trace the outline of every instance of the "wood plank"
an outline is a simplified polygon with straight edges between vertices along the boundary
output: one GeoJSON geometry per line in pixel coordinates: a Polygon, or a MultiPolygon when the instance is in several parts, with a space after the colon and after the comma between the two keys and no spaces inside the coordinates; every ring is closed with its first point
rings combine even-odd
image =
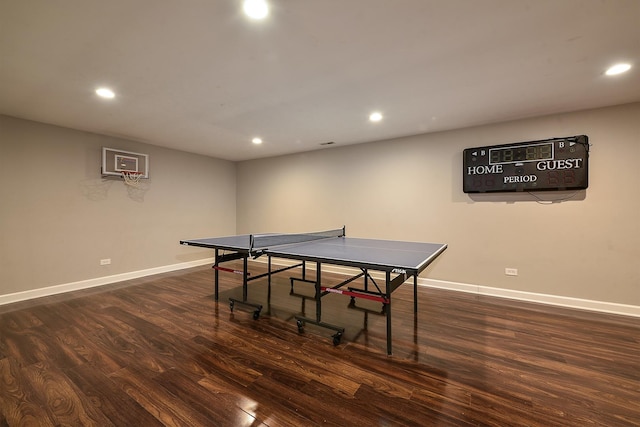
{"type": "Polygon", "coordinates": [[[154,417],[127,394],[121,392],[114,381],[103,373],[89,365],[85,364],[74,368],[67,372],[68,377],[88,399],[91,405],[97,410],[102,412],[114,425],[119,426],[130,425],[133,419],[136,425],[152,427],[164,425],[159,420],[154,417]]]}
{"type": "MultiPolygon", "coordinates": [[[[308,325],[302,334],[297,331],[294,314],[315,315],[314,302],[290,294],[287,276],[274,277],[271,304],[267,304],[266,280],[249,283],[249,298],[265,305],[259,321],[237,306],[232,314],[226,298],[243,295],[237,275],[221,275],[220,303],[214,301],[211,269],[206,266],[0,307],[0,425],[160,425],[175,426],[420,425],[640,426],[640,319],[419,287],[419,314],[413,315],[412,286],[402,286],[393,294],[393,356],[386,356],[386,317],[348,308],[349,297],[329,295],[323,299],[323,320],[346,328],[341,345],[333,347],[329,331],[308,325]]],[[[342,277],[326,272],[327,285],[340,282],[342,277]]],[[[264,273],[264,264],[252,263],[252,274],[264,273]]],[[[376,311],[379,304],[358,303],[376,311]]]]}
{"type": "Polygon", "coordinates": [[[46,362],[42,362],[22,368],[33,394],[37,396],[46,412],[50,421],[55,425],[75,425],[108,427],[113,425],[102,411],[92,405],[89,400],[65,374],[56,367],[46,362]]]}
{"type": "Polygon", "coordinates": [[[39,399],[28,380],[22,371],[18,363],[9,358],[0,359],[0,413],[6,425],[31,425],[54,426],[54,422],[50,419],[49,415],[45,409],[45,403],[39,399]]]}

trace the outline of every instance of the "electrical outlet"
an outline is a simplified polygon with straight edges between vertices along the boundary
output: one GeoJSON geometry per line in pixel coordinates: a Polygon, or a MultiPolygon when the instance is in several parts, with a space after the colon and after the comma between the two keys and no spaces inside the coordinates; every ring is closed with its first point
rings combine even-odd
{"type": "Polygon", "coordinates": [[[514,268],[505,268],[505,275],[512,276],[517,276],[518,274],[518,269],[514,268]]]}
{"type": "Polygon", "coordinates": [[[111,264],[111,259],[109,258],[107,259],[101,259],[100,261],[100,265],[107,265],[111,264]]]}

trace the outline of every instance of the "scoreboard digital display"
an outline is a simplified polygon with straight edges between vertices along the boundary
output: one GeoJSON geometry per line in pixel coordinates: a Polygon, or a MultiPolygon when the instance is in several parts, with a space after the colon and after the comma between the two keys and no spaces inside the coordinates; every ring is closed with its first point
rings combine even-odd
{"type": "Polygon", "coordinates": [[[463,156],[463,192],[468,193],[559,190],[571,190],[586,189],[588,185],[588,162],[589,144],[587,135],[568,137],[465,149],[463,156]]]}

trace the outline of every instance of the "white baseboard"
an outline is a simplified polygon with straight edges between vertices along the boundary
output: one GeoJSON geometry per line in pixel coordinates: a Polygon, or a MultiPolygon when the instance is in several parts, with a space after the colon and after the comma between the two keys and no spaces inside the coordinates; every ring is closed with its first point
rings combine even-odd
{"type": "MultiPolygon", "coordinates": [[[[640,306],[629,305],[553,295],[535,293],[447,281],[425,278],[418,278],[418,285],[428,287],[491,296],[545,304],[627,316],[640,317],[640,306]]],[[[0,305],[8,304],[21,301],[110,284],[132,279],[214,263],[213,257],[199,260],[108,276],[15,293],[0,296],[0,305]]],[[[346,275],[359,271],[346,267],[325,265],[323,271],[346,275]]],[[[371,272],[372,278],[384,280],[384,275],[379,272],[371,272]]],[[[287,266],[295,263],[278,259],[274,264],[287,266]]],[[[267,262],[261,259],[257,262],[267,262]]]]}
{"type": "Polygon", "coordinates": [[[0,305],[8,304],[68,292],[85,289],[153,275],[163,273],[214,263],[214,258],[208,258],[199,260],[158,267],[119,274],[101,277],[75,282],[36,289],[9,294],[4,295],[0,295],[0,305]]]}
{"type": "Polygon", "coordinates": [[[557,306],[628,316],[640,317],[640,306],[630,305],[569,297],[512,290],[508,289],[466,284],[432,279],[424,278],[419,278],[418,284],[424,286],[442,289],[458,291],[490,296],[538,303],[557,306]]]}

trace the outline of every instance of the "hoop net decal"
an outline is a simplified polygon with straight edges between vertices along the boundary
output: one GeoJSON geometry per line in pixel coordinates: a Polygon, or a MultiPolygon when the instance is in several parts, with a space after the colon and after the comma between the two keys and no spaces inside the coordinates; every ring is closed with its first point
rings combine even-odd
{"type": "Polygon", "coordinates": [[[139,188],[141,187],[140,181],[144,173],[140,172],[128,171],[122,171],[122,176],[126,185],[128,185],[132,187],[139,188]]]}

